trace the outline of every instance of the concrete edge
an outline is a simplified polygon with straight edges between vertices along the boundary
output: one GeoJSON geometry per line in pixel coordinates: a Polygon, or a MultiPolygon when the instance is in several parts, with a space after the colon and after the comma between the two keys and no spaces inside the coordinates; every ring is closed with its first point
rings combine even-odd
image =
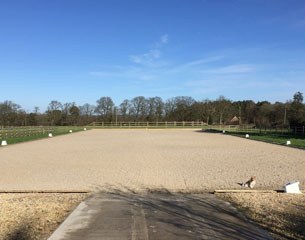
{"type": "Polygon", "coordinates": [[[84,199],[83,203],[82,201],[59,226],[52,234],[47,240],[59,240],[64,238],[67,232],[67,230],[72,230],[74,229],[69,229],[68,225],[72,226],[71,225],[75,227],[75,229],[79,228],[81,226],[79,225],[86,226],[84,221],[83,221],[80,223],[76,223],[75,220],[79,215],[80,217],[82,212],[87,206],[84,199]]]}

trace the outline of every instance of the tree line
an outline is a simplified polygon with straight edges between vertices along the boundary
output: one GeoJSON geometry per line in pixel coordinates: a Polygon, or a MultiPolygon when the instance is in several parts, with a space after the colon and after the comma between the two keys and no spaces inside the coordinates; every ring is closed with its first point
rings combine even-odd
{"type": "Polygon", "coordinates": [[[28,113],[19,105],[11,101],[0,102],[0,126],[26,126],[49,125],[53,126],[76,125],[86,125],[94,121],[113,122],[136,122],[147,121],[151,122],[174,121],[198,121],[210,124],[252,124],[259,128],[298,126],[305,125],[305,106],[303,103],[303,95],[300,91],[294,94],[292,99],[284,103],[280,102],[271,103],[267,101],[261,101],[255,102],[251,100],[233,101],[222,96],[214,100],[206,99],[199,101],[187,96],[181,96],[175,97],[165,100],[159,97],[148,97],[138,96],[131,99],[126,99],[118,105],[115,105],[111,97],[105,96],[97,100],[95,105],[87,103],[83,105],[79,106],[74,102],[68,103],[62,103],[56,100],[50,102],[45,112],[40,113],[39,108],[35,107],[33,111],[28,113]]]}

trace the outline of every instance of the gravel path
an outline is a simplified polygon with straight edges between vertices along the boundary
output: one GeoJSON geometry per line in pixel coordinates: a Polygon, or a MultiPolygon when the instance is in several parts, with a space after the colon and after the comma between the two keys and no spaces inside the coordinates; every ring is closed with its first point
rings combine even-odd
{"type": "Polygon", "coordinates": [[[121,188],[126,187],[135,189],[152,188],[166,188],[170,190],[185,190],[185,191],[241,188],[237,183],[246,180],[254,174],[257,178],[257,188],[272,189],[280,189],[287,181],[299,180],[301,189],[305,184],[305,151],[301,150],[244,139],[225,135],[199,132],[192,130],[125,130],[94,130],[4,147],[0,147],[0,190],[87,190],[102,189],[106,186],[121,188]]]}

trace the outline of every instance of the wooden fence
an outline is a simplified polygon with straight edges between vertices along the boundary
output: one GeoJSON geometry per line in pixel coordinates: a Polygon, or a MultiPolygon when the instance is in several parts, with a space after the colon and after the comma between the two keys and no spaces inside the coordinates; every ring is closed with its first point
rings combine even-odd
{"type": "Polygon", "coordinates": [[[171,121],[173,122],[94,122],[88,125],[91,126],[101,128],[202,128],[207,125],[207,124],[203,122],[195,121],[190,122],[184,121],[180,122],[176,121],[171,121]]]}
{"type": "Polygon", "coordinates": [[[305,135],[305,126],[288,128],[290,127],[264,128],[258,128],[254,124],[236,125],[208,125],[204,122],[200,121],[170,121],[166,122],[93,122],[88,125],[97,128],[156,128],[190,128],[209,129],[223,131],[223,130],[228,131],[250,132],[265,133],[286,134],[305,135]]]}
{"type": "Polygon", "coordinates": [[[250,133],[271,134],[282,134],[287,135],[285,134],[292,135],[305,135],[305,126],[289,127],[281,127],[259,128],[254,125],[209,125],[204,129],[208,129],[221,131],[226,130],[224,131],[239,132],[250,133]]]}
{"type": "Polygon", "coordinates": [[[293,134],[298,135],[305,135],[305,126],[299,126],[297,127],[292,127],[291,129],[293,134]]]}
{"type": "Polygon", "coordinates": [[[164,122],[92,122],[92,123],[88,125],[93,127],[100,128],[196,128],[205,129],[226,130],[233,130],[231,131],[238,130],[249,130],[254,129],[254,125],[220,125],[209,125],[202,121],[166,121],[164,122]]]}
{"type": "MultiPolygon", "coordinates": [[[[266,133],[275,133],[301,135],[305,135],[305,126],[301,126],[289,128],[257,128],[253,125],[207,125],[206,123],[202,122],[195,121],[191,122],[178,122],[175,121],[171,122],[94,122],[89,125],[95,128],[159,128],[182,128],[207,129],[231,131],[253,132],[266,133]]],[[[31,127],[12,127],[0,128],[0,140],[6,140],[10,138],[26,137],[31,136],[39,135],[43,135],[57,131],[65,132],[69,129],[73,129],[73,131],[81,127],[73,127],[69,126],[65,127],[39,126],[35,126],[31,127]]]]}

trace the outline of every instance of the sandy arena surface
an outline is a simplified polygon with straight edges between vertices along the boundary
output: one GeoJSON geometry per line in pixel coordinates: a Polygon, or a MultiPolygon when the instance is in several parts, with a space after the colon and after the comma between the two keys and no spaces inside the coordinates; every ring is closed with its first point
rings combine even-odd
{"type": "Polygon", "coordinates": [[[205,133],[192,130],[94,130],[3,147],[0,148],[0,190],[92,190],[107,187],[140,189],[147,188],[166,188],[173,191],[182,190],[186,191],[241,188],[237,182],[246,181],[252,174],[257,177],[257,188],[272,189],[280,189],[287,182],[299,179],[301,188],[305,187],[305,151],[301,150],[244,139],[220,134],[205,133]]]}

